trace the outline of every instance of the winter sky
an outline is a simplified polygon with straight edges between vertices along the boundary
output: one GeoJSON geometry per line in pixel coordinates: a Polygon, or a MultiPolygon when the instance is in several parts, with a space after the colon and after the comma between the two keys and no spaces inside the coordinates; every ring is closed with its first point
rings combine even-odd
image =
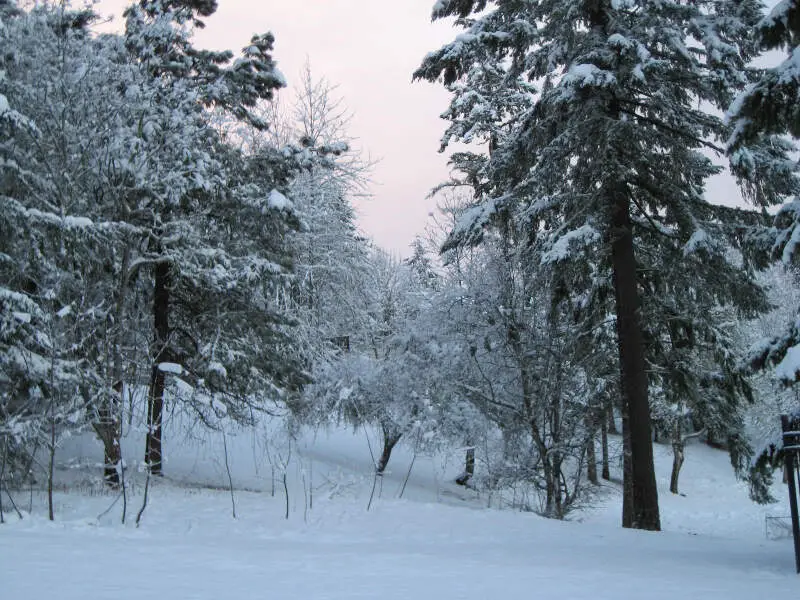
{"type": "MultiPolygon", "coordinates": [[[[447,107],[449,96],[442,86],[421,82],[411,83],[411,76],[424,55],[452,39],[458,32],[445,21],[431,23],[430,15],[434,0],[405,0],[391,4],[378,0],[219,0],[219,9],[196,35],[199,45],[213,49],[230,49],[238,52],[254,33],[272,32],[276,37],[274,56],[281,71],[286,75],[290,89],[281,93],[290,101],[293,97],[292,85],[299,80],[301,71],[308,58],[314,77],[323,77],[338,87],[337,91],[353,114],[350,132],[366,155],[379,160],[373,171],[370,199],[356,202],[361,229],[382,247],[406,256],[414,235],[423,231],[430,212],[435,209],[436,200],[427,198],[429,191],[448,177],[447,156],[438,153],[439,141],[447,124],[438,117],[447,107]]],[[[718,176],[709,181],[708,196],[711,201],[731,205],[741,205],[741,197],[730,176],[718,176]]],[[[122,28],[121,12],[130,0],[98,0],[97,11],[104,15],[116,15],[116,24],[122,28]]]]}
{"type": "MultiPolygon", "coordinates": [[[[354,114],[350,131],[366,154],[381,161],[374,168],[370,190],[372,199],[356,202],[361,228],[382,247],[406,256],[414,234],[421,232],[436,201],[426,198],[431,188],[447,178],[446,156],[438,154],[439,140],[447,124],[437,116],[447,107],[448,95],[442,87],[423,82],[411,83],[411,75],[425,54],[451,39],[455,33],[446,22],[431,23],[430,15],[434,0],[407,0],[390,4],[374,0],[219,0],[219,10],[206,21],[206,28],[197,33],[198,44],[206,48],[240,50],[254,33],[271,31],[276,37],[274,56],[290,87],[297,81],[307,57],[315,77],[325,77],[330,83],[338,85],[338,93],[354,114]]],[[[130,0],[99,0],[95,10],[104,15],[115,15],[116,26],[122,27],[121,12],[130,0]]],[[[281,93],[291,100],[294,92],[290,89],[281,93]]]]}

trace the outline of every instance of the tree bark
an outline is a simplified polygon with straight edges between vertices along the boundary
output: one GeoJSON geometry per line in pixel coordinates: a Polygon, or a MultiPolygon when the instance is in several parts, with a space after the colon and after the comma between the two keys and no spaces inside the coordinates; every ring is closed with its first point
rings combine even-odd
{"type": "Polygon", "coordinates": [[[391,456],[392,451],[401,438],[401,434],[389,431],[386,427],[382,427],[383,431],[383,451],[376,467],[377,474],[382,475],[384,472],[391,456]]]}
{"type": "Polygon", "coordinates": [[[587,444],[587,479],[593,484],[598,484],[597,463],[595,444],[595,427],[594,418],[588,420],[589,434],[587,444]]]}
{"type": "Polygon", "coordinates": [[[617,191],[613,201],[611,240],[612,272],[616,303],[618,346],[620,366],[620,380],[624,412],[627,419],[627,432],[630,452],[629,469],[625,469],[624,486],[630,493],[630,502],[623,505],[623,527],[660,531],[660,518],[653,458],[652,433],[649,408],[644,339],[639,318],[640,308],[629,199],[624,191],[617,191]]]}
{"type": "Polygon", "coordinates": [[[601,475],[604,480],[609,481],[610,479],[609,453],[608,440],[608,422],[604,417],[601,421],[601,438],[602,466],[601,475]]]}
{"type": "Polygon", "coordinates": [[[475,465],[475,451],[474,447],[471,447],[466,450],[465,461],[465,471],[455,480],[458,485],[466,486],[474,475],[475,465]]]}
{"type": "Polygon", "coordinates": [[[672,446],[673,448],[673,463],[670,482],[670,492],[674,494],[679,494],[678,482],[680,470],[684,461],[684,445],[682,439],[673,440],[672,446]]]}
{"type": "Polygon", "coordinates": [[[170,286],[171,282],[170,265],[166,262],[158,262],[155,267],[154,295],[153,308],[155,337],[154,342],[155,347],[148,400],[148,414],[147,418],[148,428],[146,440],[145,461],[153,475],[162,475],[162,421],[164,401],[165,379],[165,373],[160,368],[160,364],[169,360],[168,342],[169,334],[169,326],[168,321],[170,306],[170,286]]]}
{"type": "Polygon", "coordinates": [[[103,437],[104,451],[104,480],[106,484],[113,489],[117,489],[120,484],[120,478],[118,469],[121,459],[121,454],[119,438],[119,427],[116,420],[108,425],[108,433],[103,437]]]}
{"type": "MultiPolygon", "coordinates": [[[[105,391],[105,397],[101,399],[96,420],[92,425],[104,449],[104,461],[103,476],[105,484],[114,489],[118,488],[120,484],[119,473],[117,467],[121,459],[120,436],[120,421],[118,413],[115,413],[114,409],[118,401],[118,389],[121,389],[121,381],[119,385],[115,384],[105,391]]],[[[84,392],[84,396],[89,397],[88,390],[84,392]]]]}
{"type": "Polygon", "coordinates": [[[123,410],[123,396],[124,392],[122,347],[123,341],[123,322],[125,314],[125,305],[130,259],[130,247],[126,245],[123,254],[116,300],[113,345],[113,382],[109,391],[104,414],[100,413],[101,419],[105,424],[101,438],[104,444],[104,456],[105,460],[104,477],[107,484],[114,488],[118,488],[120,484],[120,472],[122,468],[121,441],[123,410]]]}
{"type": "Polygon", "coordinates": [[[621,410],[621,423],[623,471],[623,527],[632,527],[633,503],[631,453],[629,426],[627,410],[621,410]]]}

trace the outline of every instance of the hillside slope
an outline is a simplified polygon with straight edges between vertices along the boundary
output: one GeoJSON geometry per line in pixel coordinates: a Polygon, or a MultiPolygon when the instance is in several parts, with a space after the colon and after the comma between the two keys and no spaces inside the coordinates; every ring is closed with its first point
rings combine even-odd
{"type": "MultiPolygon", "coordinates": [[[[452,477],[459,472],[458,455],[418,456],[408,477],[413,451],[404,447],[393,456],[390,471],[377,486],[370,511],[366,510],[372,485],[370,452],[364,431],[339,430],[301,436],[286,462],[274,431],[271,436],[270,461],[263,458],[265,447],[252,432],[227,433],[228,461],[234,483],[237,518],[233,519],[220,433],[182,439],[176,433],[167,438],[166,479],[155,481],[139,529],[132,525],[142,500],[142,476],[133,474],[127,525],[120,524],[121,500],[105,514],[115,497],[101,492],[86,466],[71,457],[97,451],[91,438],[75,438],[62,448],[56,523],[44,520],[43,493],[33,494],[33,514],[0,528],[3,598],[41,598],[56,593],[60,599],[169,597],[206,599],[235,598],[520,598],[557,597],[568,599],[704,597],[732,599],[795,593],[798,585],[790,541],[764,539],[764,514],[782,514],[785,506],[758,507],[748,501],[745,487],[734,480],[726,455],[701,445],[690,446],[681,480],[684,497],[667,493],[670,459],[668,447],[655,446],[665,532],[655,534],[619,528],[619,490],[609,483],[587,509],[573,514],[572,522],[554,522],[529,513],[485,508],[499,501],[452,484],[452,477]],[[287,464],[288,520],[282,478],[282,465],[287,464]],[[274,496],[272,463],[277,465],[274,496]],[[408,475],[402,500],[397,498],[408,475]]],[[[28,495],[16,494],[19,506],[27,510],[28,495]]],[[[133,443],[124,450],[132,455],[139,444],[133,443]]]]}

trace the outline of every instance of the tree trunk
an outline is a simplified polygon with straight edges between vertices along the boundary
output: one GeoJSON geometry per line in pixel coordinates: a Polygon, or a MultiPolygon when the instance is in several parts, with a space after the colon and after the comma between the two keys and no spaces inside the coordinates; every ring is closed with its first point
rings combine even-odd
{"type": "Polygon", "coordinates": [[[458,485],[466,486],[474,475],[475,465],[475,451],[474,447],[471,447],[466,450],[465,463],[465,471],[455,480],[458,485]]]}
{"type": "Polygon", "coordinates": [[[622,454],[623,464],[623,527],[631,527],[633,511],[633,503],[631,452],[629,425],[627,414],[627,410],[623,409],[621,413],[622,454]]]}
{"type": "Polygon", "coordinates": [[[158,262],[155,267],[154,297],[153,306],[155,337],[154,341],[155,347],[148,400],[148,414],[147,418],[148,428],[146,442],[145,462],[149,467],[151,473],[155,475],[162,475],[162,421],[164,400],[165,374],[160,368],[160,364],[169,360],[168,342],[169,332],[168,318],[169,314],[170,288],[170,265],[166,262],[158,262]]]}
{"type": "Polygon", "coordinates": [[[608,439],[608,422],[604,417],[601,421],[601,436],[602,468],[601,475],[604,480],[610,480],[609,454],[608,439]]]}
{"type": "Polygon", "coordinates": [[[123,322],[125,314],[125,304],[130,258],[130,247],[126,245],[123,254],[120,272],[120,278],[116,298],[114,331],[112,344],[113,362],[112,384],[106,399],[107,403],[100,415],[101,419],[102,432],[100,436],[104,445],[104,480],[111,487],[118,488],[120,484],[120,472],[122,468],[121,441],[123,410],[123,395],[124,391],[122,346],[123,340],[123,322]]]}
{"type": "Polygon", "coordinates": [[[607,408],[607,433],[615,435],[619,434],[616,423],[614,412],[613,402],[609,401],[607,408]]]}
{"type": "Polygon", "coordinates": [[[104,428],[104,433],[101,437],[104,447],[104,483],[115,490],[120,486],[120,478],[118,468],[121,461],[121,451],[119,437],[119,421],[112,415],[108,423],[104,428]]]}
{"type": "Polygon", "coordinates": [[[593,484],[598,484],[597,464],[595,444],[595,424],[591,422],[588,423],[590,429],[587,444],[587,479],[593,484]]]}
{"type": "Polygon", "coordinates": [[[674,439],[672,444],[673,450],[673,463],[670,482],[670,492],[674,494],[679,494],[678,482],[680,470],[684,461],[684,445],[681,439],[679,437],[676,442],[674,439]]]}
{"type": "Polygon", "coordinates": [[[392,432],[390,432],[386,427],[382,427],[383,431],[383,451],[376,467],[377,474],[381,475],[383,474],[391,456],[392,451],[401,438],[401,434],[392,432]]]}
{"type": "MultiPolygon", "coordinates": [[[[105,397],[101,399],[98,409],[97,419],[92,423],[93,428],[104,449],[104,461],[103,476],[105,484],[114,489],[118,488],[120,484],[119,473],[117,467],[121,459],[120,439],[120,422],[119,415],[114,413],[114,409],[117,405],[117,389],[122,386],[120,381],[119,387],[115,384],[105,391],[105,397]]],[[[90,392],[86,389],[82,392],[85,398],[90,397],[90,392]]]]}
{"type": "Polygon", "coordinates": [[[624,411],[627,417],[627,431],[630,448],[630,472],[625,472],[625,486],[630,489],[630,506],[623,505],[623,527],[660,531],[659,508],[653,458],[652,435],[649,408],[644,339],[639,318],[640,305],[637,287],[637,276],[629,202],[625,191],[618,191],[614,198],[611,237],[612,265],[617,317],[616,321],[620,367],[620,381],[624,411]]]}

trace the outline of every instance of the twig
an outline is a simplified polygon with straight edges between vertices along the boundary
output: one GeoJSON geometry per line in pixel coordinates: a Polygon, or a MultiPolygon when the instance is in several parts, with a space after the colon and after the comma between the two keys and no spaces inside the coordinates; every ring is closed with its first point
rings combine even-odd
{"type": "Polygon", "coordinates": [[[237,518],[236,511],[235,497],[234,493],[231,473],[229,464],[227,444],[225,431],[223,429],[222,433],[224,450],[225,464],[227,474],[229,482],[229,488],[231,497],[232,507],[232,515],[235,520],[237,518]]]}
{"type": "Polygon", "coordinates": [[[5,491],[17,515],[20,520],[23,520],[23,516],[16,503],[13,497],[10,493],[7,487],[5,487],[5,491]]]}
{"type": "Polygon", "coordinates": [[[142,506],[138,512],[135,523],[137,528],[139,527],[141,518],[144,512],[147,505],[148,499],[149,484],[151,476],[151,471],[148,464],[147,467],[147,473],[142,506]]]}
{"type": "Polygon", "coordinates": [[[367,507],[367,511],[369,511],[373,500],[376,486],[378,478],[381,474],[377,472],[377,469],[374,473],[373,482],[371,491],[367,507]]]}
{"type": "Polygon", "coordinates": [[[705,427],[700,430],[687,435],[682,438],[681,442],[684,444],[691,439],[699,437],[706,433],[707,429],[706,427],[705,427]]]}
{"type": "MultiPolygon", "coordinates": [[[[98,515],[97,519],[98,521],[104,517],[105,515],[109,513],[119,500],[124,495],[123,491],[120,491],[120,492],[116,497],[109,507],[100,514],[98,515]]],[[[124,524],[124,519],[123,522],[124,524]]]]}
{"type": "Polygon", "coordinates": [[[410,477],[415,461],[417,455],[416,450],[412,456],[412,460],[411,462],[405,478],[403,482],[401,490],[398,498],[402,498],[405,489],[410,477]]]}
{"type": "Polygon", "coordinates": [[[287,477],[285,469],[282,477],[285,495],[285,519],[288,520],[289,518],[289,498],[287,482],[287,477]]]}

